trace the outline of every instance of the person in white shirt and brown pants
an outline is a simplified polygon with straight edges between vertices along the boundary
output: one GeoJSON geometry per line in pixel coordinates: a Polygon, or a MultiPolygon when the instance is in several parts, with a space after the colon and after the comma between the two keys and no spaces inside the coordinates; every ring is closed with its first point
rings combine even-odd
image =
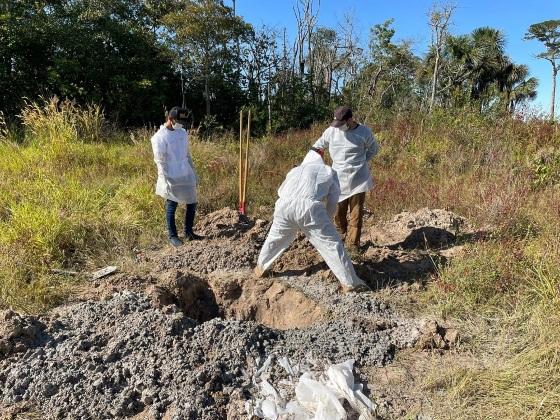
{"type": "Polygon", "coordinates": [[[341,192],[335,217],[336,226],[348,246],[349,252],[354,253],[359,251],[366,192],[371,191],[373,187],[373,179],[369,167],[369,162],[379,151],[379,146],[370,128],[362,124],[357,123],[353,118],[352,109],[346,106],[339,106],[334,112],[334,118],[331,126],[327,128],[313,146],[319,149],[328,149],[333,162],[332,167],[336,172],[339,180],[341,192]]]}

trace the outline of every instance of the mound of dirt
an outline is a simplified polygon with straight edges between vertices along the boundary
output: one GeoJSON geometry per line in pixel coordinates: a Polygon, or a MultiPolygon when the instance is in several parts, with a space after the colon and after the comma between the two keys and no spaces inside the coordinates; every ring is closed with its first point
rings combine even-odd
{"type": "Polygon", "coordinates": [[[170,307],[165,313],[153,307],[147,297],[123,292],[104,302],[91,301],[66,307],[57,314],[57,319],[47,329],[49,338],[43,346],[13,356],[0,366],[1,402],[6,405],[27,401],[37,407],[48,418],[121,418],[135,415],[144,411],[153,418],[162,418],[165,414],[182,418],[225,418],[227,405],[246,384],[248,377],[245,373],[249,362],[260,356],[267,345],[276,339],[276,332],[254,323],[215,319],[200,325],[170,307]]]}
{"type": "Polygon", "coordinates": [[[235,239],[239,239],[245,236],[254,239],[266,233],[269,223],[263,220],[257,219],[255,220],[239,214],[237,210],[232,209],[228,207],[214,212],[204,216],[197,222],[196,227],[197,232],[209,239],[228,238],[235,239]]]}
{"type": "Polygon", "coordinates": [[[40,345],[46,339],[45,330],[46,326],[36,318],[32,317],[24,317],[10,310],[5,311],[0,311],[0,359],[13,354],[26,351],[28,348],[40,345]]]}
{"type": "MultiPolygon", "coordinates": [[[[261,246],[265,239],[270,223],[263,220],[244,219],[240,222],[238,213],[230,209],[225,209],[210,214],[201,220],[198,232],[206,236],[204,240],[187,242],[182,246],[176,249],[168,247],[158,251],[141,255],[140,261],[154,267],[153,272],[165,272],[171,270],[180,270],[203,275],[207,275],[216,271],[236,271],[255,268],[261,246]]],[[[295,275],[304,273],[308,275],[327,268],[319,254],[311,245],[304,235],[300,234],[288,249],[274,265],[272,270],[295,275]]]]}
{"type": "Polygon", "coordinates": [[[360,262],[355,264],[356,271],[358,275],[376,289],[384,286],[393,280],[406,281],[420,280],[436,270],[437,265],[445,262],[446,258],[441,255],[418,250],[411,250],[407,251],[400,249],[369,247],[360,258],[360,262]]]}
{"type": "Polygon", "coordinates": [[[464,225],[466,220],[450,211],[439,209],[432,209],[424,208],[414,212],[404,212],[397,215],[392,219],[388,221],[373,225],[368,231],[365,238],[371,240],[376,246],[397,247],[401,247],[405,249],[424,248],[437,248],[449,245],[454,241],[457,234],[464,225]]]}
{"type": "Polygon", "coordinates": [[[227,239],[218,239],[214,240],[207,240],[187,242],[178,249],[167,248],[155,253],[143,256],[143,262],[152,265],[155,272],[163,272],[174,269],[205,275],[218,270],[230,270],[234,271],[253,268],[256,264],[260,248],[259,243],[252,241],[234,241],[227,239]]]}
{"type": "MultiPolygon", "coordinates": [[[[387,306],[365,295],[335,295],[318,276],[292,278],[285,282],[272,279],[256,280],[244,272],[235,274],[215,273],[207,279],[177,272],[166,275],[166,279],[150,286],[147,295],[122,291],[103,301],[90,300],[62,307],[45,319],[44,340],[0,361],[0,406],[9,407],[19,403],[38,410],[44,417],[85,418],[123,418],[141,414],[156,419],[165,417],[213,419],[244,417],[244,402],[250,398],[251,374],[269,354],[286,355],[296,363],[309,363],[319,360],[338,363],[353,357],[359,366],[382,366],[393,358],[395,349],[412,346],[418,337],[414,323],[399,321],[387,306]],[[273,327],[257,324],[253,320],[273,327]]],[[[26,326],[36,318],[18,316],[26,326]]]]}
{"type": "Polygon", "coordinates": [[[237,211],[227,208],[212,213],[200,219],[196,227],[198,233],[204,236],[204,240],[187,242],[182,246],[176,249],[168,247],[155,252],[141,254],[138,261],[152,266],[153,272],[163,272],[174,269],[204,275],[221,270],[229,270],[234,271],[253,268],[256,264],[261,245],[264,241],[268,230],[269,222],[260,219],[255,220],[244,217],[240,217],[237,211]]]}

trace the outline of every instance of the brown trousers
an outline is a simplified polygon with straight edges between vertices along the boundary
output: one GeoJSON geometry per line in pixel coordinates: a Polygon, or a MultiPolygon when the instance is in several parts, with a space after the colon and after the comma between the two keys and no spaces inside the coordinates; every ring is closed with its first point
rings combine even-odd
{"type": "Polygon", "coordinates": [[[335,219],[336,226],[339,232],[349,245],[360,247],[360,238],[361,234],[364,210],[364,206],[366,193],[364,192],[352,196],[338,203],[335,219]]]}

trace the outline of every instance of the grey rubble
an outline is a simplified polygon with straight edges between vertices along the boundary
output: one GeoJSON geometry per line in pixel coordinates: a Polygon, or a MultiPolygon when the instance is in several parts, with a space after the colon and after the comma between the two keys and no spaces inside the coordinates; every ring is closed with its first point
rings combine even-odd
{"type": "Polygon", "coordinates": [[[152,418],[159,418],[171,408],[178,418],[220,418],[226,405],[217,403],[218,394],[225,393],[225,399],[235,389],[241,389],[247,378],[243,371],[249,359],[259,357],[264,350],[263,341],[273,342],[276,338],[275,332],[257,324],[216,319],[199,325],[171,306],[162,311],[154,308],[146,297],[122,291],[103,303],[91,301],[66,307],[46,328],[45,333],[48,337],[44,345],[29,348],[25,353],[19,353],[0,362],[0,381],[3,405],[8,405],[21,401],[30,401],[48,418],[103,418],[128,417],[143,411],[147,407],[152,418]]]}
{"type": "Polygon", "coordinates": [[[1,401],[5,406],[24,401],[40,408],[41,413],[49,418],[125,418],[143,412],[151,418],[160,418],[166,413],[177,419],[192,418],[213,419],[242,414],[229,412],[250,397],[251,375],[269,353],[286,355],[299,362],[309,356],[339,362],[354,357],[360,364],[381,365],[391,359],[395,346],[388,331],[369,329],[356,320],[334,320],[303,329],[277,331],[252,322],[215,319],[201,324],[186,317],[172,305],[157,310],[146,296],[121,291],[106,301],[89,301],[64,307],[53,317],[44,320],[43,339],[23,352],[13,354],[0,362],[1,401]]]}

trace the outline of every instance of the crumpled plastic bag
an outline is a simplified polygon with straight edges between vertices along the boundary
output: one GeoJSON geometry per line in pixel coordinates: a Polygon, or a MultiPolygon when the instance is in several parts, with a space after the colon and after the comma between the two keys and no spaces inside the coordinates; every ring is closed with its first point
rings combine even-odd
{"type": "Polygon", "coordinates": [[[353,365],[355,360],[348,360],[348,361],[335,365],[330,366],[327,370],[328,384],[329,388],[334,390],[341,397],[347,400],[350,404],[360,415],[359,420],[371,420],[375,419],[374,413],[376,409],[376,405],[363,393],[363,384],[354,384],[353,365]]]}
{"type": "Polygon", "coordinates": [[[336,393],[324,383],[314,380],[309,373],[304,373],[300,378],[295,390],[297,403],[309,412],[314,414],[314,419],[320,420],[324,419],[339,420],[345,420],[347,417],[346,412],[339,400],[336,393]]]}
{"type": "MultiPolygon", "coordinates": [[[[282,357],[277,359],[278,364],[287,372],[291,381],[287,383],[295,389],[295,398],[287,402],[269,380],[270,376],[268,372],[275,356],[270,355],[253,377],[253,384],[257,387],[260,397],[255,401],[246,403],[246,409],[248,414],[257,416],[262,419],[277,420],[289,419],[300,420],[347,420],[348,414],[343,406],[342,401],[346,400],[350,405],[360,416],[360,420],[374,420],[377,405],[364,394],[362,384],[354,383],[353,367],[354,360],[348,360],[342,363],[329,366],[325,372],[305,372],[298,378],[293,378],[300,368],[294,368],[288,358],[282,357]]],[[[284,385],[288,381],[282,381],[284,385]]]]}

